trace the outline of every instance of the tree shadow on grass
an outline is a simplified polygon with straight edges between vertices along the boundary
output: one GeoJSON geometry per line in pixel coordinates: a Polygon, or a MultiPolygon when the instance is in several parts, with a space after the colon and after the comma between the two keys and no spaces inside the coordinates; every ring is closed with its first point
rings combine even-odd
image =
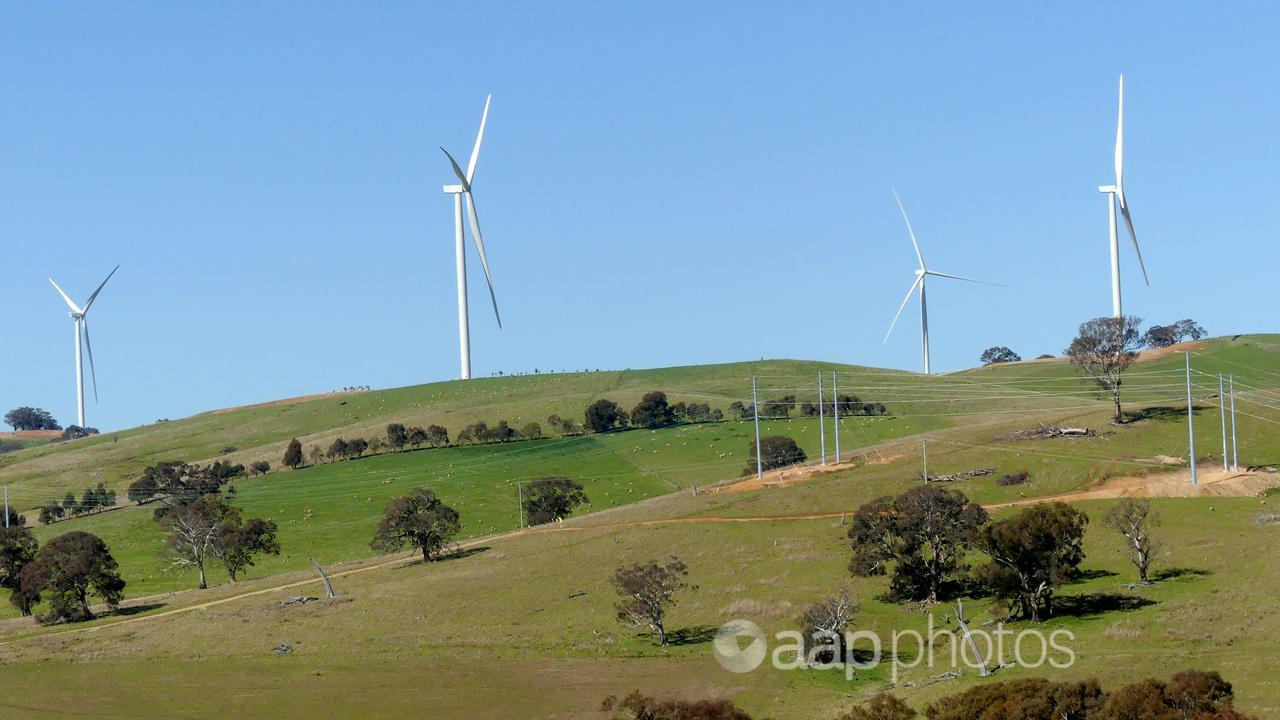
{"type": "Polygon", "coordinates": [[[681,628],[668,633],[668,644],[672,646],[694,645],[709,642],[714,638],[717,632],[717,628],[710,626],[701,625],[685,628],[681,628]]]}
{"type": "MultiPolygon", "coordinates": [[[[462,549],[458,549],[435,556],[428,562],[435,564],[464,559],[490,550],[491,546],[478,546],[462,549]]],[[[396,567],[396,569],[404,569],[421,566],[428,563],[419,556],[415,559],[410,561],[396,567]]]]}
{"type": "Polygon", "coordinates": [[[1210,571],[1194,568],[1175,567],[1158,570],[1150,576],[1153,582],[1158,582],[1186,577],[1203,577],[1211,575],[1210,571]]]}
{"type": "Polygon", "coordinates": [[[1080,571],[1072,580],[1071,583],[1079,583],[1094,580],[1113,577],[1117,576],[1119,573],[1113,571],[1102,569],[1089,569],[1080,571]]]}
{"type": "Polygon", "coordinates": [[[131,616],[159,609],[165,607],[165,603],[145,603],[143,604],[124,606],[120,607],[107,614],[111,616],[131,616]]]}
{"type": "Polygon", "coordinates": [[[1098,616],[1110,612],[1126,612],[1157,604],[1152,600],[1138,596],[1116,593],[1087,593],[1079,595],[1062,596],[1054,600],[1054,616],[1085,618],[1098,616]]]}
{"type": "MultiPolygon", "coordinates": [[[[1184,406],[1155,406],[1133,410],[1127,410],[1122,413],[1125,424],[1149,420],[1155,420],[1170,421],[1174,420],[1181,421],[1185,420],[1188,409],[1184,406]]],[[[1200,415],[1203,408],[1196,406],[1192,410],[1193,415],[1200,415]]]]}

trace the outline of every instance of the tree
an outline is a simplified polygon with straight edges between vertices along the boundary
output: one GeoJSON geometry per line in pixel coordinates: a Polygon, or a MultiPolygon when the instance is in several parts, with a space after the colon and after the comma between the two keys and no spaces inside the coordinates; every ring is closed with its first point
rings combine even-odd
{"type": "Polygon", "coordinates": [[[449,437],[447,429],[443,426],[431,424],[425,430],[425,442],[429,444],[434,448],[446,447],[449,443],[449,437]]]}
{"type": "Polygon", "coordinates": [[[357,438],[347,443],[348,454],[357,458],[362,457],[369,447],[368,441],[362,438],[357,438]]]}
{"type": "MultiPolygon", "coordinates": [[[[767,436],[760,439],[760,458],[763,470],[775,469],[804,462],[808,457],[792,438],[785,436],[767,436]]],[[[751,474],[756,472],[757,468],[756,459],[757,453],[755,440],[752,440],[748,449],[749,459],[744,472],[751,474]]]]}
{"type": "Polygon", "coordinates": [[[14,431],[57,430],[62,429],[50,413],[46,410],[23,406],[9,411],[4,417],[4,423],[11,426],[14,431]]]}
{"type": "Polygon", "coordinates": [[[862,706],[852,708],[847,712],[838,716],[835,720],[912,720],[917,716],[917,712],[897,697],[889,693],[882,692],[877,694],[862,706]]]}
{"type": "Polygon", "coordinates": [[[20,576],[23,569],[35,559],[38,548],[38,543],[30,529],[20,526],[0,527],[0,587],[10,591],[10,602],[25,616],[30,616],[34,605],[39,601],[39,595],[31,596],[21,592],[20,576]]]}
{"type": "Polygon", "coordinates": [[[1192,341],[1199,340],[1207,336],[1207,334],[1203,327],[1191,319],[1184,319],[1176,322],[1174,325],[1175,330],[1180,341],[1192,341]]]}
{"type": "Polygon", "coordinates": [[[30,597],[41,596],[48,601],[51,612],[37,619],[45,623],[61,620],[72,622],[93,618],[88,603],[89,593],[94,594],[114,610],[123,597],[125,582],[117,572],[118,566],[107,545],[95,535],[81,531],[72,531],[52,539],[41,548],[33,561],[26,565],[20,574],[21,591],[30,597]]]}
{"type": "Polygon", "coordinates": [[[747,411],[747,407],[740,401],[735,400],[729,404],[729,412],[737,421],[742,421],[752,414],[747,411]]]}
{"type": "Polygon", "coordinates": [[[660,647],[668,645],[668,638],[665,628],[665,619],[668,608],[676,604],[674,596],[677,591],[690,586],[685,580],[688,574],[687,565],[672,555],[664,565],[654,561],[627,567],[618,567],[610,581],[620,598],[615,607],[618,621],[625,625],[648,627],[658,634],[660,647]]]}
{"type": "Polygon", "coordinates": [[[407,430],[407,441],[414,449],[418,449],[422,445],[429,441],[429,436],[426,430],[419,426],[413,426],[407,430]]]}
{"type": "Polygon", "coordinates": [[[218,497],[210,495],[177,507],[160,519],[166,531],[165,541],[167,558],[175,565],[198,568],[200,589],[207,589],[205,562],[213,550],[226,507],[218,497]]]}
{"type": "Polygon", "coordinates": [[[531,421],[524,424],[519,432],[521,436],[527,439],[540,439],[542,436],[542,429],[540,424],[535,421],[531,421]]]}
{"type": "Polygon", "coordinates": [[[386,432],[387,444],[395,451],[400,451],[408,442],[408,434],[404,425],[400,423],[392,423],[387,425],[386,432]]]}
{"type": "Polygon", "coordinates": [[[140,478],[130,485],[127,492],[129,500],[140,504],[156,500],[161,501],[164,506],[156,511],[157,518],[170,508],[190,502],[210,493],[216,493],[228,480],[246,474],[243,465],[225,463],[218,461],[209,466],[202,467],[177,461],[165,461],[145,468],[140,478]]]}
{"type": "Polygon", "coordinates": [[[1087,515],[1062,502],[1037,504],[1025,509],[1016,516],[990,523],[982,528],[975,545],[990,557],[990,562],[978,569],[977,579],[991,590],[996,600],[1008,610],[1011,617],[1021,617],[1039,623],[1043,614],[1052,614],[1052,600],[1055,589],[1078,573],[1078,567],[1084,556],[1082,541],[1088,521],[1087,515]]]}
{"type": "MultiPolygon", "coordinates": [[[[249,469],[255,474],[260,476],[269,473],[271,467],[269,462],[259,460],[261,461],[256,461],[250,464],[249,469]]],[[[299,449],[299,455],[302,453],[299,449]]]]}
{"type": "Polygon", "coordinates": [[[98,429],[91,427],[83,427],[73,424],[66,427],[62,432],[60,439],[64,441],[69,440],[77,439],[99,434],[98,429]]]}
{"type": "Polygon", "coordinates": [[[562,477],[546,477],[528,483],[523,492],[523,504],[527,521],[531,525],[542,524],[569,516],[577,506],[589,502],[582,485],[571,479],[562,477]]]}
{"type": "Polygon", "coordinates": [[[788,418],[791,410],[796,404],[796,395],[786,395],[777,399],[765,401],[762,406],[761,411],[764,415],[773,418],[788,418]]]}
{"type": "Polygon", "coordinates": [[[441,501],[431,489],[417,488],[407,496],[395,498],[385,505],[383,517],[370,544],[375,551],[394,552],[409,544],[419,549],[422,553],[424,561],[432,561],[460,531],[459,513],[441,501]]]}
{"type": "Polygon", "coordinates": [[[297,438],[293,438],[288,445],[284,454],[283,463],[292,469],[296,469],[303,464],[303,457],[302,446],[300,442],[297,438]]]}
{"type": "Polygon", "coordinates": [[[25,525],[26,517],[11,506],[6,505],[4,512],[8,517],[0,520],[0,525],[5,525],[9,527],[20,527],[25,525]],[[7,523],[4,522],[7,519],[7,523]]]}
{"type": "Polygon", "coordinates": [[[63,507],[57,503],[48,503],[40,508],[38,517],[40,524],[50,524],[64,517],[65,511],[63,507]]]}
{"type": "Polygon", "coordinates": [[[1139,575],[1139,581],[1143,586],[1150,583],[1148,572],[1155,555],[1158,551],[1158,544],[1151,536],[1151,528],[1159,522],[1148,499],[1138,500],[1127,496],[1109,510],[1105,518],[1106,525],[1120,533],[1125,539],[1125,554],[1135,566],[1139,575]]]}
{"type": "Polygon", "coordinates": [[[1169,325],[1161,326],[1151,326],[1143,337],[1143,343],[1152,348],[1159,348],[1168,347],[1181,342],[1199,340],[1206,336],[1205,330],[1192,319],[1183,319],[1169,325]]]}
{"type": "Polygon", "coordinates": [[[343,438],[339,437],[332,441],[327,451],[327,456],[332,460],[345,459],[349,456],[348,444],[343,438]]]}
{"type": "Polygon", "coordinates": [[[806,608],[799,617],[799,621],[802,626],[809,657],[820,663],[844,662],[847,658],[844,637],[844,632],[858,610],[858,605],[847,589],[842,592],[822,600],[806,608]]]}
{"type": "Polygon", "coordinates": [[[260,518],[252,518],[242,521],[240,508],[225,505],[210,552],[221,561],[231,582],[236,582],[239,574],[246,568],[254,565],[254,556],[262,554],[280,555],[280,548],[276,540],[277,526],[275,522],[260,518]]]}
{"type": "Polygon", "coordinates": [[[1149,328],[1143,336],[1143,343],[1147,346],[1153,348],[1162,348],[1172,346],[1178,342],[1177,328],[1171,325],[1167,326],[1156,325],[1149,328]]]}
{"type": "Polygon", "coordinates": [[[863,505],[853,515],[848,533],[853,553],[849,568],[853,575],[864,577],[886,574],[889,564],[894,565],[889,594],[900,600],[939,601],[944,584],[962,571],[964,554],[974,543],[988,516],[981,506],[971,503],[963,493],[939,488],[935,485],[920,485],[894,498],[883,497],[863,505]]]}
{"type": "Polygon", "coordinates": [[[627,416],[620,406],[614,402],[606,399],[599,399],[586,408],[584,415],[584,426],[592,432],[601,433],[620,427],[624,427],[627,423],[627,416]]]}
{"type": "Polygon", "coordinates": [[[1021,361],[1022,358],[1015,352],[1009,348],[1004,346],[994,346],[984,351],[981,356],[980,361],[984,366],[998,363],[1015,362],[1021,361]]]}
{"type": "Polygon", "coordinates": [[[674,423],[674,415],[664,392],[658,391],[652,391],[645,394],[631,412],[631,424],[641,427],[650,428],[666,426],[674,423]]]}
{"type": "Polygon", "coordinates": [[[323,458],[323,453],[321,449],[318,445],[312,445],[309,450],[308,455],[309,461],[313,466],[320,464],[323,458]]]}
{"type": "Polygon", "coordinates": [[[1077,336],[1066,350],[1066,354],[1078,373],[1092,381],[1103,395],[1110,394],[1114,402],[1114,422],[1121,425],[1124,421],[1121,406],[1121,376],[1135,358],[1142,343],[1138,329],[1142,319],[1134,316],[1127,316],[1122,318],[1096,318],[1080,325],[1077,336]]]}

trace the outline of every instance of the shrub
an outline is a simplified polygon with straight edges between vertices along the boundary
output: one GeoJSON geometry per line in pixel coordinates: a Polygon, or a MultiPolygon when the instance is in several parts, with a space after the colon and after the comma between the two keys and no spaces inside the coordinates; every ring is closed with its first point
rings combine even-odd
{"type": "Polygon", "coordinates": [[[1002,476],[997,480],[997,484],[1001,486],[1012,486],[1025,484],[1029,478],[1029,472],[1024,470],[1002,476]]]}
{"type": "Polygon", "coordinates": [[[601,711],[617,713],[614,717],[627,720],[751,720],[751,716],[738,709],[729,700],[701,700],[697,701],[677,700],[660,700],[641,694],[637,689],[620,700],[613,696],[606,697],[601,706],[601,711]]]}
{"type": "Polygon", "coordinates": [[[561,518],[568,517],[576,507],[589,501],[581,484],[568,478],[560,477],[547,477],[530,482],[523,490],[523,505],[529,525],[543,524],[561,518]]]}
{"type": "MultiPolygon", "coordinates": [[[[760,440],[760,459],[763,470],[771,470],[804,462],[808,457],[792,438],[785,436],[766,436],[760,440]]],[[[753,439],[749,446],[748,452],[750,459],[745,470],[747,474],[755,473],[757,469],[756,457],[757,453],[756,443],[753,439]]]]}

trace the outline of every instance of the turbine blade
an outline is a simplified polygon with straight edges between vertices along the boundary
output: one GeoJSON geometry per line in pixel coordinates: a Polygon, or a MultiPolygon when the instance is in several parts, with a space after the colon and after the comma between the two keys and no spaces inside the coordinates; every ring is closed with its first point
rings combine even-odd
{"type": "Polygon", "coordinates": [[[86,349],[90,366],[95,403],[98,402],[98,391],[96,383],[96,373],[90,339],[86,315],[81,317],[82,329],[86,349]]]}
{"type": "Polygon", "coordinates": [[[1133,245],[1144,278],[1144,282],[1149,286],[1149,281],[1136,236],[1136,233],[1132,222],[1127,200],[1121,190],[1118,194],[1122,216],[1133,245]]]}
{"type": "Polygon", "coordinates": [[[49,280],[53,286],[61,296],[69,307],[74,313],[82,314],[83,312],[70,298],[56,282],[51,277],[49,280]]]}
{"type": "Polygon", "coordinates": [[[466,175],[466,184],[469,186],[473,179],[487,121],[487,117],[491,100],[491,94],[487,96],[485,105],[479,130],[467,168],[466,175]]]}
{"type": "Polygon", "coordinates": [[[475,205],[472,193],[466,192],[468,221],[486,279],[497,324],[501,328],[502,324],[486,254],[475,205]]]}
{"type": "Polygon", "coordinates": [[[452,155],[442,147],[439,147],[447,157],[454,171],[461,183],[465,191],[469,191],[470,187],[470,184],[462,170],[452,155]]]}
{"type": "Polygon", "coordinates": [[[980,284],[997,287],[1007,287],[1006,285],[973,279],[961,276],[931,271],[925,271],[930,275],[980,284]]]}
{"type": "Polygon", "coordinates": [[[1119,88],[1119,104],[1117,128],[1114,163],[1115,163],[1115,183],[1117,188],[1123,188],[1123,142],[1124,134],[1123,130],[1124,120],[1124,76],[1121,74],[1119,88]]]}
{"type": "Polygon", "coordinates": [[[924,279],[924,275],[918,275],[908,291],[893,320],[885,337],[884,342],[886,343],[896,324],[912,295],[922,283],[924,279]]]}
{"type": "Polygon", "coordinates": [[[89,309],[96,299],[98,295],[120,266],[118,264],[92,294],[86,302],[83,312],[87,313],[89,309]]]}
{"type": "Polygon", "coordinates": [[[891,190],[899,207],[909,232],[910,237],[921,269],[924,270],[926,266],[915,235],[912,227],[902,202],[895,189],[891,186],[891,190]]]}

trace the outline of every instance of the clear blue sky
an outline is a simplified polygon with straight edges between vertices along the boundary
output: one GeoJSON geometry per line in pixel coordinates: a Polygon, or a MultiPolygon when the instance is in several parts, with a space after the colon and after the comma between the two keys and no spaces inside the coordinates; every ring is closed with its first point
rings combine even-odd
{"type": "Polygon", "coordinates": [[[914,257],[888,187],[894,183],[904,198],[929,262],[938,270],[1006,282],[1008,290],[940,281],[929,288],[935,371],[971,366],[987,346],[1005,343],[1026,356],[1063,350],[1080,320],[1109,313],[1106,201],[1095,186],[1111,182],[1117,75],[1127,74],[1127,188],[1153,285],[1142,287],[1130,248],[1123,248],[1127,310],[1159,323],[1193,316],[1213,334],[1275,330],[1278,149],[1277,11],[1266,4],[1150,3],[319,3],[102,3],[10,5],[0,26],[0,276],[6,299],[0,373],[0,410],[27,403],[74,422],[72,326],[48,276],[82,299],[117,262],[123,266],[91,314],[102,402],[89,407],[89,424],[108,430],[224,406],[363,384],[384,387],[447,379],[458,373],[451,200],[439,190],[452,177],[437,145],[468,154],[486,92],[495,97],[475,187],[506,328],[495,328],[474,254],[471,259],[473,350],[477,377],[501,370],[645,367],[779,356],[919,369],[918,319],[913,303],[887,345],[882,336],[912,278],[914,257]]]}

